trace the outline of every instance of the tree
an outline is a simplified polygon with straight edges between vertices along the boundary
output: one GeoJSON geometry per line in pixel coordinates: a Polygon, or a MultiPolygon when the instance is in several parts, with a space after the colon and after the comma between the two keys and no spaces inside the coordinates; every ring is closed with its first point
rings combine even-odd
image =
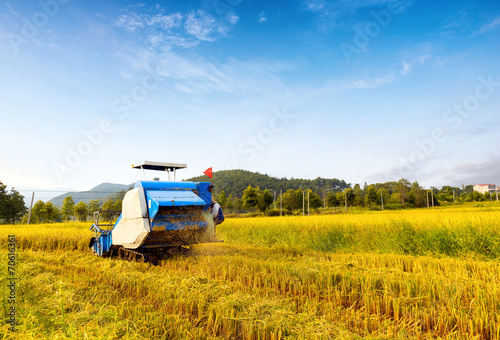
{"type": "Polygon", "coordinates": [[[266,189],[260,193],[258,197],[258,202],[257,206],[258,208],[261,212],[265,212],[268,208],[273,202],[273,197],[268,190],[269,189],[266,189]]]}
{"type": "Polygon", "coordinates": [[[227,203],[227,199],[226,195],[224,191],[220,191],[222,192],[218,195],[218,199],[217,200],[220,205],[222,208],[226,208],[227,203]]]}
{"type": "Polygon", "coordinates": [[[11,223],[13,224],[15,223],[17,219],[21,219],[24,214],[28,211],[28,209],[25,205],[24,200],[24,196],[23,196],[13,188],[9,196],[9,204],[8,215],[10,218],[11,223]]]}
{"type": "MultiPolygon", "coordinates": [[[[309,189],[308,191],[309,195],[309,208],[312,209],[317,209],[323,206],[323,202],[318,194],[311,191],[313,190],[309,189]]],[[[306,194],[306,210],[307,208],[307,192],[306,194]]]]}
{"type": "Polygon", "coordinates": [[[61,213],[64,220],[67,221],[69,220],[70,216],[73,216],[74,212],[75,204],[73,199],[72,196],[66,196],[68,197],[64,198],[63,203],[61,210],[61,213]]]}
{"type": "Polygon", "coordinates": [[[80,222],[83,222],[87,220],[88,212],[88,206],[82,201],[81,200],[74,208],[74,210],[77,217],[80,222]]]}
{"type": "Polygon", "coordinates": [[[460,195],[460,201],[465,202],[466,202],[467,198],[467,194],[464,192],[463,191],[460,195]]]}
{"type": "Polygon", "coordinates": [[[297,190],[289,189],[282,195],[283,205],[284,209],[288,210],[293,212],[293,211],[302,207],[303,198],[302,189],[297,190]]]}
{"type": "Polygon", "coordinates": [[[364,194],[359,184],[355,184],[354,188],[353,189],[353,194],[355,195],[355,199],[354,202],[356,206],[363,206],[364,204],[364,194]]]}
{"type": "Polygon", "coordinates": [[[44,203],[41,199],[34,204],[32,211],[32,219],[37,223],[42,223],[55,222],[61,218],[61,213],[58,207],[51,202],[44,203]]]}
{"type": "Polygon", "coordinates": [[[234,213],[235,207],[235,199],[232,194],[230,194],[227,199],[227,203],[226,204],[228,209],[231,209],[234,213]]]}
{"type": "Polygon", "coordinates": [[[404,207],[405,203],[405,202],[407,199],[408,192],[410,191],[410,183],[407,179],[403,178],[397,182],[396,188],[396,192],[400,194],[399,198],[403,207],[404,207]]]}
{"type": "Polygon", "coordinates": [[[41,223],[44,221],[45,217],[45,204],[42,200],[38,200],[34,205],[32,209],[32,220],[36,223],[41,223]]]}
{"type": "Polygon", "coordinates": [[[101,208],[101,204],[99,200],[95,199],[94,199],[90,201],[88,205],[88,210],[90,214],[93,214],[95,212],[99,211],[101,208]]]}
{"type": "Polygon", "coordinates": [[[347,199],[347,204],[350,206],[352,206],[355,202],[356,197],[352,188],[351,190],[350,188],[345,190],[345,196],[347,199]]]}
{"type": "Polygon", "coordinates": [[[425,190],[421,187],[417,181],[416,181],[411,184],[411,189],[409,193],[409,199],[414,206],[417,207],[426,207],[427,205],[427,195],[425,190]]]}
{"type": "Polygon", "coordinates": [[[254,208],[257,206],[258,202],[258,198],[260,189],[258,188],[253,188],[250,184],[243,192],[242,200],[243,204],[243,207],[248,208],[254,208]]]}
{"type": "Polygon", "coordinates": [[[367,187],[366,191],[365,200],[367,205],[371,207],[373,205],[377,203],[377,201],[380,201],[380,199],[376,189],[373,185],[371,185],[367,187]]]}
{"type": "Polygon", "coordinates": [[[121,198],[119,198],[115,200],[112,207],[112,210],[119,211],[121,212],[122,211],[122,207],[123,199],[121,198]]]}
{"type": "Polygon", "coordinates": [[[339,200],[338,200],[335,192],[331,191],[327,193],[326,200],[326,204],[329,208],[338,206],[340,204],[339,200]]]}
{"type": "Polygon", "coordinates": [[[109,199],[105,202],[104,203],[102,207],[103,212],[101,217],[106,221],[109,222],[111,222],[113,215],[109,212],[107,211],[112,210],[114,210],[115,200],[114,202],[112,198],[107,198],[109,199]]]}
{"type": "Polygon", "coordinates": [[[6,190],[5,190],[7,186],[0,182],[0,219],[2,219],[4,215],[5,217],[7,206],[8,198],[8,194],[6,190]]]}
{"type": "Polygon", "coordinates": [[[335,194],[336,198],[339,203],[339,206],[344,206],[345,204],[345,198],[343,190],[342,192],[338,192],[335,194]]]}
{"type": "Polygon", "coordinates": [[[11,192],[12,193],[8,194],[5,189],[7,187],[0,182],[0,220],[4,220],[8,223],[13,224],[15,223],[17,219],[21,219],[24,213],[26,213],[27,209],[24,203],[24,197],[12,187],[11,192]]]}
{"type": "Polygon", "coordinates": [[[388,203],[391,195],[390,194],[387,189],[386,189],[382,187],[377,191],[377,203],[382,205],[382,202],[384,205],[388,203]],[[382,201],[383,199],[383,203],[382,201]]]}
{"type": "Polygon", "coordinates": [[[234,209],[238,212],[242,210],[243,208],[243,203],[242,199],[241,199],[237,197],[235,197],[234,202],[234,209]]]}
{"type": "Polygon", "coordinates": [[[483,195],[480,193],[476,191],[473,191],[472,193],[473,201],[477,201],[477,202],[482,201],[486,200],[484,199],[484,195],[483,195]]]}
{"type": "Polygon", "coordinates": [[[307,208],[307,201],[306,193],[302,190],[304,189],[300,188],[294,191],[293,192],[294,206],[298,208],[300,211],[305,206],[306,210],[307,208]]]}
{"type": "Polygon", "coordinates": [[[45,219],[46,222],[55,222],[55,221],[60,219],[61,217],[61,213],[58,207],[53,204],[54,203],[50,202],[50,201],[44,204],[43,215],[45,219]]]}

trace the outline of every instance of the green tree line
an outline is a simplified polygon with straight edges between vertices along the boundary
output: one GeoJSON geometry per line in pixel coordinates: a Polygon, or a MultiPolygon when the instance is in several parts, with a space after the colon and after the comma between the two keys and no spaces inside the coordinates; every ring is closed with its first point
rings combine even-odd
{"type": "MultiPolygon", "coordinates": [[[[396,182],[391,182],[359,185],[355,185],[334,179],[298,180],[285,180],[241,170],[233,170],[228,172],[222,171],[215,174],[221,175],[218,180],[223,181],[224,177],[228,184],[237,179],[237,189],[245,183],[241,177],[247,174],[253,174],[239,193],[232,187],[226,192],[227,184],[218,189],[217,181],[214,197],[224,209],[226,213],[264,213],[270,215],[279,215],[280,202],[283,214],[297,214],[309,211],[316,212],[320,209],[338,209],[344,207],[362,207],[373,210],[388,209],[417,208],[450,204],[460,204],[466,202],[479,202],[495,200],[497,195],[483,194],[473,191],[473,185],[458,187],[444,186],[439,190],[435,188],[425,189],[416,181],[412,183],[403,178],[396,182]],[[278,187],[267,187],[263,190],[257,185],[247,184],[251,181],[258,182],[261,178],[278,187]],[[285,189],[287,185],[299,187],[285,189]],[[232,174],[225,178],[224,174],[232,174]],[[279,185],[275,180],[281,181],[279,185]],[[310,184],[312,188],[305,186],[310,184]]],[[[88,203],[82,202],[75,204],[71,195],[64,198],[61,208],[50,202],[37,201],[33,206],[31,216],[31,223],[47,223],[73,220],[86,221],[93,218],[93,212],[101,210],[121,211],[123,198],[127,190],[123,190],[103,201],[95,199],[88,203]]],[[[19,221],[27,223],[28,215],[23,196],[13,189],[7,193],[7,186],[0,182],[0,223],[14,224],[19,221]]],[[[104,214],[102,218],[108,220],[112,217],[104,214]]]]}
{"type": "MultiPolygon", "coordinates": [[[[212,180],[215,187],[214,191],[217,197],[223,191],[227,196],[232,195],[233,197],[241,199],[244,191],[249,185],[255,188],[268,188],[269,191],[284,192],[291,189],[295,190],[307,188],[320,195],[328,190],[342,190],[350,187],[350,183],[334,178],[329,179],[319,177],[313,180],[305,179],[300,179],[290,178],[292,179],[274,177],[264,174],[243,170],[224,170],[215,172],[214,171],[212,180]]],[[[201,182],[202,181],[211,181],[208,176],[205,175],[187,179],[187,181],[201,182]]]]}
{"type": "Polygon", "coordinates": [[[437,206],[444,204],[460,204],[466,202],[479,202],[497,199],[488,193],[483,194],[473,191],[473,185],[463,186],[462,188],[445,186],[439,190],[435,188],[425,189],[416,181],[412,183],[403,178],[396,182],[377,183],[369,185],[365,183],[363,188],[358,184],[343,189],[337,188],[315,192],[311,189],[289,189],[283,192],[280,200],[280,192],[272,191],[268,189],[262,190],[258,187],[249,186],[239,195],[227,194],[223,189],[215,198],[228,213],[258,212],[276,215],[281,203],[282,214],[295,214],[307,211],[317,212],[319,208],[330,209],[336,209],[342,207],[361,207],[374,210],[389,209],[419,208],[437,206]]]}

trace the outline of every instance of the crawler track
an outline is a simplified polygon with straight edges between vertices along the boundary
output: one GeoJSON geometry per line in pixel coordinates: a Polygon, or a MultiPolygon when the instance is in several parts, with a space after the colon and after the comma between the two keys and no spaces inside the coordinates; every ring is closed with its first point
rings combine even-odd
{"type": "Polygon", "coordinates": [[[133,262],[145,262],[146,260],[144,254],[131,250],[123,248],[119,248],[118,253],[118,258],[133,262]]]}

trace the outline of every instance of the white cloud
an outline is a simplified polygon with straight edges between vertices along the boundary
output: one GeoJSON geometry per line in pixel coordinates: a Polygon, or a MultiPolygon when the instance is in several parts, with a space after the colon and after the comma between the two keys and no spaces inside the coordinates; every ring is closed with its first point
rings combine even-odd
{"type": "MultiPolygon", "coordinates": [[[[393,6],[397,9],[398,13],[404,13],[408,7],[412,5],[413,1],[411,0],[339,0],[335,1],[315,0],[304,0],[302,4],[304,10],[312,12],[318,16],[318,24],[321,31],[329,31],[338,26],[338,22],[342,20],[352,22],[363,20],[354,16],[360,9],[391,4],[393,6]]],[[[352,27],[352,24],[346,26],[352,27]]]]}
{"type": "Polygon", "coordinates": [[[235,25],[238,22],[239,18],[239,17],[235,15],[231,15],[229,18],[229,21],[231,25],[235,25]]]}
{"type": "Polygon", "coordinates": [[[397,79],[396,74],[391,70],[389,73],[383,76],[372,78],[355,80],[347,83],[344,87],[344,89],[369,89],[376,88],[381,86],[392,82],[397,79]]]}
{"type": "Polygon", "coordinates": [[[500,16],[496,18],[491,22],[483,26],[479,31],[479,33],[484,33],[493,29],[497,26],[500,25],[500,16]]]}
{"type": "Polygon", "coordinates": [[[168,50],[172,47],[191,48],[197,46],[200,42],[201,41],[193,38],[187,38],[180,36],[172,35],[168,35],[163,37],[163,41],[162,48],[164,50],[168,50]]]}
{"type": "Polygon", "coordinates": [[[21,15],[19,12],[15,11],[10,3],[6,2],[4,5],[8,10],[11,15],[18,17],[22,16],[21,15]]]}
{"type": "Polygon", "coordinates": [[[398,62],[397,66],[393,67],[381,75],[372,77],[365,77],[361,79],[350,80],[337,84],[336,88],[345,89],[373,89],[393,82],[402,76],[410,74],[411,70],[417,66],[422,66],[431,58],[432,52],[432,48],[430,44],[426,43],[423,43],[411,49],[409,49],[402,52],[400,57],[401,61],[398,62]]]}
{"type": "Polygon", "coordinates": [[[426,60],[430,59],[430,55],[426,54],[414,59],[408,60],[403,60],[401,63],[401,72],[400,70],[401,75],[405,75],[409,74],[412,68],[417,65],[425,65],[423,64],[427,61],[426,60]]]}
{"type": "Polygon", "coordinates": [[[134,31],[138,28],[143,28],[144,26],[143,20],[141,17],[134,13],[133,13],[129,15],[122,15],[116,20],[115,25],[123,28],[129,31],[134,31]]]}
{"type": "Polygon", "coordinates": [[[149,42],[153,47],[163,50],[168,50],[174,47],[188,48],[195,46],[201,41],[214,41],[227,35],[232,26],[236,25],[240,19],[239,16],[233,13],[228,13],[222,17],[218,17],[204,10],[199,10],[184,14],[178,12],[166,14],[162,6],[157,4],[145,13],[141,14],[138,10],[136,5],[126,7],[136,9],[127,14],[120,15],[115,22],[116,26],[121,27],[130,32],[140,31],[141,34],[145,34],[145,41],[149,42]],[[152,15],[151,12],[158,13],[152,15]]]}
{"type": "Polygon", "coordinates": [[[180,35],[170,34],[165,34],[161,33],[155,34],[154,33],[148,36],[148,40],[152,47],[157,48],[162,51],[168,51],[175,47],[185,48],[192,48],[197,46],[201,41],[193,37],[184,37],[180,35]]]}
{"type": "Polygon", "coordinates": [[[260,96],[275,95],[277,91],[283,93],[287,92],[286,85],[281,81],[280,72],[292,69],[292,65],[283,62],[264,60],[254,60],[246,61],[231,59],[224,63],[208,61],[205,57],[194,55],[186,56],[171,50],[160,51],[146,50],[139,46],[129,47],[118,55],[132,69],[139,74],[158,74],[161,79],[164,89],[174,89],[179,92],[197,95],[216,92],[222,93],[243,94],[251,95],[256,94],[260,96]]]}
{"type": "Polygon", "coordinates": [[[183,18],[183,15],[178,12],[170,15],[163,15],[159,14],[145,18],[145,20],[148,26],[155,26],[161,28],[165,30],[171,30],[172,28],[176,28],[180,26],[183,18]]]}
{"type": "Polygon", "coordinates": [[[304,7],[308,10],[314,12],[318,12],[324,10],[327,5],[327,3],[323,0],[307,0],[309,1],[304,1],[304,7]]]}
{"type": "Polygon", "coordinates": [[[402,62],[402,67],[401,74],[406,75],[404,74],[408,74],[412,66],[412,65],[405,61],[402,62]]]}
{"type": "Polygon", "coordinates": [[[259,21],[259,23],[263,23],[267,21],[268,19],[266,14],[263,10],[263,12],[259,13],[258,23],[259,21]]]}
{"type": "Polygon", "coordinates": [[[122,27],[129,31],[134,31],[138,28],[143,28],[148,27],[170,31],[171,29],[180,27],[183,17],[179,12],[168,15],[157,14],[155,15],[148,15],[133,13],[126,15],[121,15],[115,23],[116,26],[122,27]]]}
{"type": "Polygon", "coordinates": [[[500,156],[497,154],[488,156],[481,160],[472,161],[468,161],[457,163],[445,171],[446,177],[441,181],[457,185],[465,184],[492,183],[500,185],[500,176],[498,170],[500,167],[500,156]]]}
{"type": "Polygon", "coordinates": [[[425,62],[431,58],[432,48],[430,44],[426,43],[422,43],[414,48],[406,50],[402,53],[402,57],[400,75],[406,75],[410,73],[412,69],[416,66],[421,66],[425,64],[425,62]]]}
{"type": "Polygon", "coordinates": [[[157,45],[163,42],[164,40],[164,39],[163,35],[159,34],[157,35],[153,35],[149,36],[149,40],[152,45],[157,45]]]}
{"type": "Polygon", "coordinates": [[[185,23],[185,28],[188,33],[194,36],[200,40],[209,41],[214,41],[214,38],[210,36],[216,27],[216,22],[214,17],[202,10],[198,10],[197,12],[191,12],[188,17],[185,23]]]}

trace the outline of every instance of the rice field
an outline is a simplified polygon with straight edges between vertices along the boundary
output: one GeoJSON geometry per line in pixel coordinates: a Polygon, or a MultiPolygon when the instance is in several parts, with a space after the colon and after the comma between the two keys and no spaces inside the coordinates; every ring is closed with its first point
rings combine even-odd
{"type": "MultiPolygon", "coordinates": [[[[2,259],[7,257],[7,234],[15,234],[19,251],[18,267],[17,332],[10,332],[5,322],[0,327],[0,335],[6,339],[359,339],[500,339],[500,205],[485,204],[481,207],[444,208],[302,217],[242,218],[229,219],[217,228],[217,235],[224,243],[195,245],[188,256],[178,256],[164,260],[157,266],[92,256],[88,251],[89,223],[19,226],[0,226],[2,259]]],[[[6,296],[6,272],[2,270],[2,296],[6,296]]],[[[7,306],[4,297],[1,302],[5,313],[7,306]]]]}

